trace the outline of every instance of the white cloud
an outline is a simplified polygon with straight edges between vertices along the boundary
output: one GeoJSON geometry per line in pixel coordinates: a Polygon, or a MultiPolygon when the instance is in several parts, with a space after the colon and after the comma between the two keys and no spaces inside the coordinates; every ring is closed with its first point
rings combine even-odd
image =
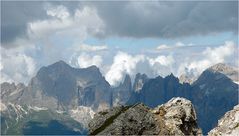
{"type": "Polygon", "coordinates": [[[60,19],[64,19],[70,16],[69,12],[66,7],[62,6],[62,5],[55,7],[54,7],[50,5],[49,5],[45,8],[47,8],[47,12],[46,10],[47,15],[54,17],[56,17],[60,19]]]}
{"type": "Polygon", "coordinates": [[[173,64],[174,62],[174,60],[172,56],[159,56],[155,58],[148,58],[150,66],[151,65],[152,66],[158,63],[159,64],[165,66],[169,66],[173,64]]]}
{"type": "Polygon", "coordinates": [[[90,66],[94,65],[98,67],[101,67],[103,60],[101,56],[97,55],[92,56],[88,54],[84,53],[81,53],[81,54],[77,56],[78,55],[73,56],[70,61],[70,64],[75,67],[84,68],[86,68],[90,66]]]}
{"type": "Polygon", "coordinates": [[[185,46],[185,44],[181,42],[177,42],[175,45],[176,47],[180,47],[185,46]]]}
{"type": "Polygon", "coordinates": [[[3,54],[4,56],[1,61],[1,67],[2,65],[1,72],[1,78],[0,82],[21,82],[27,84],[30,77],[33,77],[35,73],[36,69],[36,63],[33,58],[25,54],[21,53],[11,54],[10,52],[6,52],[3,54]]]}
{"type": "Polygon", "coordinates": [[[158,75],[162,76],[166,76],[173,72],[173,70],[172,66],[174,63],[175,62],[173,56],[171,55],[165,56],[161,55],[159,56],[158,56],[154,58],[150,58],[148,57],[147,59],[149,63],[150,67],[150,69],[152,72],[154,76],[158,76],[158,75]]]}
{"type": "Polygon", "coordinates": [[[157,46],[156,49],[160,51],[161,50],[175,49],[178,48],[182,47],[186,47],[193,46],[191,44],[187,45],[181,42],[178,42],[173,45],[170,45],[164,44],[157,46]]]}
{"type": "Polygon", "coordinates": [[[161,44],[163,45],[160,45],[155,49],[160,50],[170,49],[171,47],[165,44],[161,44]]]}
{"type": "Polygon", "coordinates": [[[86,52],[100,51],[106,50],[109,48],[105,45],[99,46],[95,45],[92,45],[82,44],[78,46],[77,46],[74,47],[75,52],[76,51],[88,51],[86,52]]]}
{"type": "Polygon", "coordinates": [[[145,57],[143,55],[139,55],[133,56],[128,54],[124,52],[118,52],[116,56],[114,58],[113,64],[111,66],[109,70],[106,74],[105,77],[108,82],[112,85],[114,86],[118,84],[122,79],[125,73],[130,74],[131,74],[135,72],[136,66],[140,61],[144,61],[145,57]]]}
{"type": "Polygon", "coordinates": [[[106,74],[106,79],[111,85],[115,86],[122,81],[125,74],[128,74],[132,76],[130,77],[134,77],[136,73],[140,72],[141,73],[145,73],[149,75],[150,76],[157,76],[160,74],[161,76],[165,76],[171,73],[172,67],[172,66],[174,63],[174,59],[171,55],[167,56],[159,55],[161,56],[153,57],[147,57],[144,55],[131,55],[127,53],[123,52],[118,52],[114,59],[113,63],[106,74]]]}
{"type": "Polygon", "coordinates": [[[194,59],[196,58],[188,59],[183,63],[179,66],[178,72],[178,76],[179,75],[189,72],[193,72],[195,74],[193,75],[198,75],[202,72],[209,67],[218,63],[224,63],[226,60],[226,58],[232,56],[234,53],[235,46],[234,42],[228,41],[223,45],[218,47],[213,48],[209,47],[204,50],[201,54],[200,59],[196,60],[194,59]],[[184,70],[188,69],[187,70],[187,71],[184,70]],[[195,60],[192,60],[193,59],[195,60]]]}

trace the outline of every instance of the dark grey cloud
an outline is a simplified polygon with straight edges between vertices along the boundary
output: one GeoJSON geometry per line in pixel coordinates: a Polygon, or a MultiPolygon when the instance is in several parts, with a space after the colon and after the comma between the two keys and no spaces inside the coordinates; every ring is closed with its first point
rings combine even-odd
{"type": "Polygon", "coordinates": [[[95,3],[95,6],[98,10],[99,15],[105,22],[107,27],[106,34],[110,35],[114,35],[128,37],[144,38],[146,37],[169,38],[173,38],[185,36],[200,35],[221,32],[229,31],[237,33],[238,19],[238,1],[230,2],[218,2],[214,1],[210,2],[160,2],[115,2],[95,3]]]}
{"type": "Polygon", "coordinates": [[[118,37],[149,38],[147,37],[165,38],[174,38],[186,36],[203,35],[212,33],[225,32],[229,31],[238,34],[238,1],[230,2],[218,2],[214,1],[210,2],[171,2],[173,1],[165,2],[160,1],[144,2],[71,2],[51,2],[17,1],[19,2],[13,1],[8,2],[6,1],[1,1],[1,40],[2,46],[8,45],[10,44],[5,44],[13,41],[18,37],[26,37],[26,27],[29,22],[48,18],[48,17],[44,8],[45,4],[50,3],[53,5],[63,5],[67,7],[70,13],[74,13],[75,9],[84,7],[85,6],[89,6],[97,9],[98,14],[105,24],[105,29],[103,34],[96,37],[120,36],[118,37]]]}
{"type": "MultiPolygon", "coordinates": [[[[46,13],[45,8],[46,4],[58,5],[62,5],[66,6],[69,10],[69,12],[73,12],[74,9],[79,7],[78,6],[79,2],[59,2],[55,1],[55,2],[34,1],[33,1],[1,1],[1,46],[16,46],[11,44],[6,44],[13,41],[17,38],[20,37],[28,38],[27,37],[26,33],[27,29],[27,25],[29,22],[38,20],[47,19],[48,17],[46,13]]],[[[12,48],[10,47],[5,47],[8,48],[12,48]]]]}
{"type": "Polygon", "coordinates": [[[41,19],[46,17],[46,14],[43,8],[43,3],[41,2],[35,2],[13,1],[1,1],[1,42],[4,43],[11,42],[9,41],[15,40],[16,37],[21,36],[19,37],[25,36],[26,30],[26,26],[29,21],[41,19]]]}

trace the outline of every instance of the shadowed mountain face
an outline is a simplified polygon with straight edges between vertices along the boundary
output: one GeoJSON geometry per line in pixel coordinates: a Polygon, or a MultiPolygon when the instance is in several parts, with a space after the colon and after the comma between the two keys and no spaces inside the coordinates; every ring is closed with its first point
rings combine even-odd
{"type": "Polygon", "coordinates": [[[225,75],[215,71],[211,71],[209,68],[208,70],[204,71],[198,79],[193,83],[192,88],[193,86],[193,91],[192,100],[195,106],[196,110],[198,114],[199,121],[199,125],[201,126],[205,133],[212,129],[217,123],[218,119],[220,119],[227,111],[232,110],[234,106],[238,104],[238,84],[236,84],[230,79],[226,76],[225,75]]]}
{"type": "Polygon", "coordinates": [[[229,78],[233,81],[235,82],[239,82],[239,70],[237,68],[228,66],[228,65],[221,63],[219,63],[207,69],[213,72],[218,72],[223,74],[229,78]]]}
{"type": "Polygon", "coordinates": [[[79,105],[91,107],[97,110],[100,106],[104,106],[101,108],[106,108],[111,106],[111,93],[110,86],[101,74],[99,70],[96,66],[92,66],[88,68],[80,69],[76,69],[71,67],[63,61],[60,61],[56,63],[47,67],[41,68],[37,74],[32,80],[29,86],[30,90],[40,90],[46,95],[57,99],[57,108],[62,107],[79,105]]]}
{"type": "Polygon", "coordinates": [[[199,125],[202,129],[205,134],[215,126],[218,120],[223,115],[229,110],[233,108],[238,102],[238,84],[236,84],[229,78],[225,75],[209,68],[203,72],[197,80],[191,85],[187,83],[181,84],[178,79],[172,75],[172,74],[164,78],[158,76],[157,78],[151,79],[144,84],[142,89],[137,93],[133,93],[133,94],[127,104],[134,104],[132,103],[142,102],[150,107],[154,107],[160,104],[164,103],[173,97],[177,97],[180,96],[188,99],[192,101],[198,114],[199,121],[199,125]]]}
{"type": "Polygon", "coordinates": [[[135,99],[129,101],[129,104],[132,104],[138,102],[142,102],[148,106],[150,107],[154,107],[158,105],[166,102],[169,100],[173,97],[177,96],[181,96],[186,98],[190,98],[191,96],[191,86],[188,84],[180,84],[178,78],[177,78],[172,74],[164,78],[160,76],[157,77],[153,79],[150,79],[145,83],[140,91],[133,94],[131,98],[131,99],[135,99]]]}

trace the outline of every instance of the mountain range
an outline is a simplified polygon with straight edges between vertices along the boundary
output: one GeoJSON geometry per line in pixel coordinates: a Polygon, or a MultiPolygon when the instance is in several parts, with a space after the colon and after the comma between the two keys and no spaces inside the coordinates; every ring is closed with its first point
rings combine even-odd
{"type": "MultiPolygon", "coordinates": [[[[60,61],[48,66],[40,68],[35,77],[32,78],[28,85],[11,83],[1,83],[1,114],[1,126],[7,126],[6,124],[19,122],[19,120],[8,119],[12,116],[5,111],[14,112],[19,110],[9,110],[13,107],[25,107],[20,109],[26,112],[18,112],[13,115],[25,121],[23,113],[25,113],[29,116],[33,116],[37,118],[41,118],[41,115],[46,115],[48,120],[42,124],[49,127],[51,123],[61,122],[60,127],[64,127],[67,132],[76,132],[73,130],[78,130],[76,134],[83,134],[87,132],[87,124],[93,117],[94,113],[120,105],[133,105],[140,102],[152,108],[164,103],[174,97],[183,97],[192,101],[198,116],[199,125],[205,134],[215,126],[216,126],[217,120],[236,105],[238,104],[238,70],[224,64],[218,64],[207,69],[191,83],[182,82],[172,74],[165,77],[159,76],[155,78],[150,78],[145,74],[136,74],[133,84],[130,75],[125,75],[124,79],[118,87],[113,87],[109,84],[96,66],[91,66],[87,68],[74,68],[63,61],[60,61]],[[80,128],[75,127],[76,120],[79,124],[80,128]],[[30,108],[39,110],[30,110],[35,112],[27,112],[30,108]],[[59,118],[55,118],[49,119],[53,116],[62,116],[59,118]]],[[[16,132],[8,127],[3,127],[1,134],[10,134],[7,132],[16,132]]],[[[36,128],[40,126],[30,123],[35,120],[31,119],[17,126],[24,126],[29,123],[36,128]]],[[[19,133],[27,132],[25,128],[15,127],[20,129],[19,133]]],[[[36,122],[41,124],[42,122],[38,120],[36,122]]]]}

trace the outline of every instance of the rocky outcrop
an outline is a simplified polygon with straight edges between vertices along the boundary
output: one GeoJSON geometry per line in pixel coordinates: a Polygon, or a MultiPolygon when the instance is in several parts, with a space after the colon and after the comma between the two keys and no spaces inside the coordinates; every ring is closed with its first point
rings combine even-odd
{"type": "Polygon", "coordinates": [[[154,109],[150,109],[150,108],[142,104],[136,104],[132,106],[121,107],[117,107],[112,109],[103,111],[96,114],[94,118],[89,124],[89,134],[96,135],[156,135],[202,135],[201,131],[197,125],[197,119],[195,111],[190,101],[183,98],[173,98],[165,104],[159,106],[154,109]]]}
{"type": "Polygon", "coordinates": [[[218,125],[208,133],[209,136],[213,136],[226,135],[230,135],[235,136],[239,134],[239,105],[235,106],[233,110],[229,111],[218,121],[218,125]]]}
{"type": "MultiPolygon", "coordinates": [[[[168,132],[169,130],[169,135],[201,135],[202,133],[201,129],[198,128],[197,122],[197,118],[195,110],[191,102],[188,100],[184,98],[176,97],[177,98],[173,98],[166,103],[155,108],[151,111],[156,115],[158,123],[159,122],[164,122],[161,124],[165,126],[161,126],[167,128],[168,132]]],[[[164,135],[166,134],[162,133],[160,134],[164,135]]]]}

